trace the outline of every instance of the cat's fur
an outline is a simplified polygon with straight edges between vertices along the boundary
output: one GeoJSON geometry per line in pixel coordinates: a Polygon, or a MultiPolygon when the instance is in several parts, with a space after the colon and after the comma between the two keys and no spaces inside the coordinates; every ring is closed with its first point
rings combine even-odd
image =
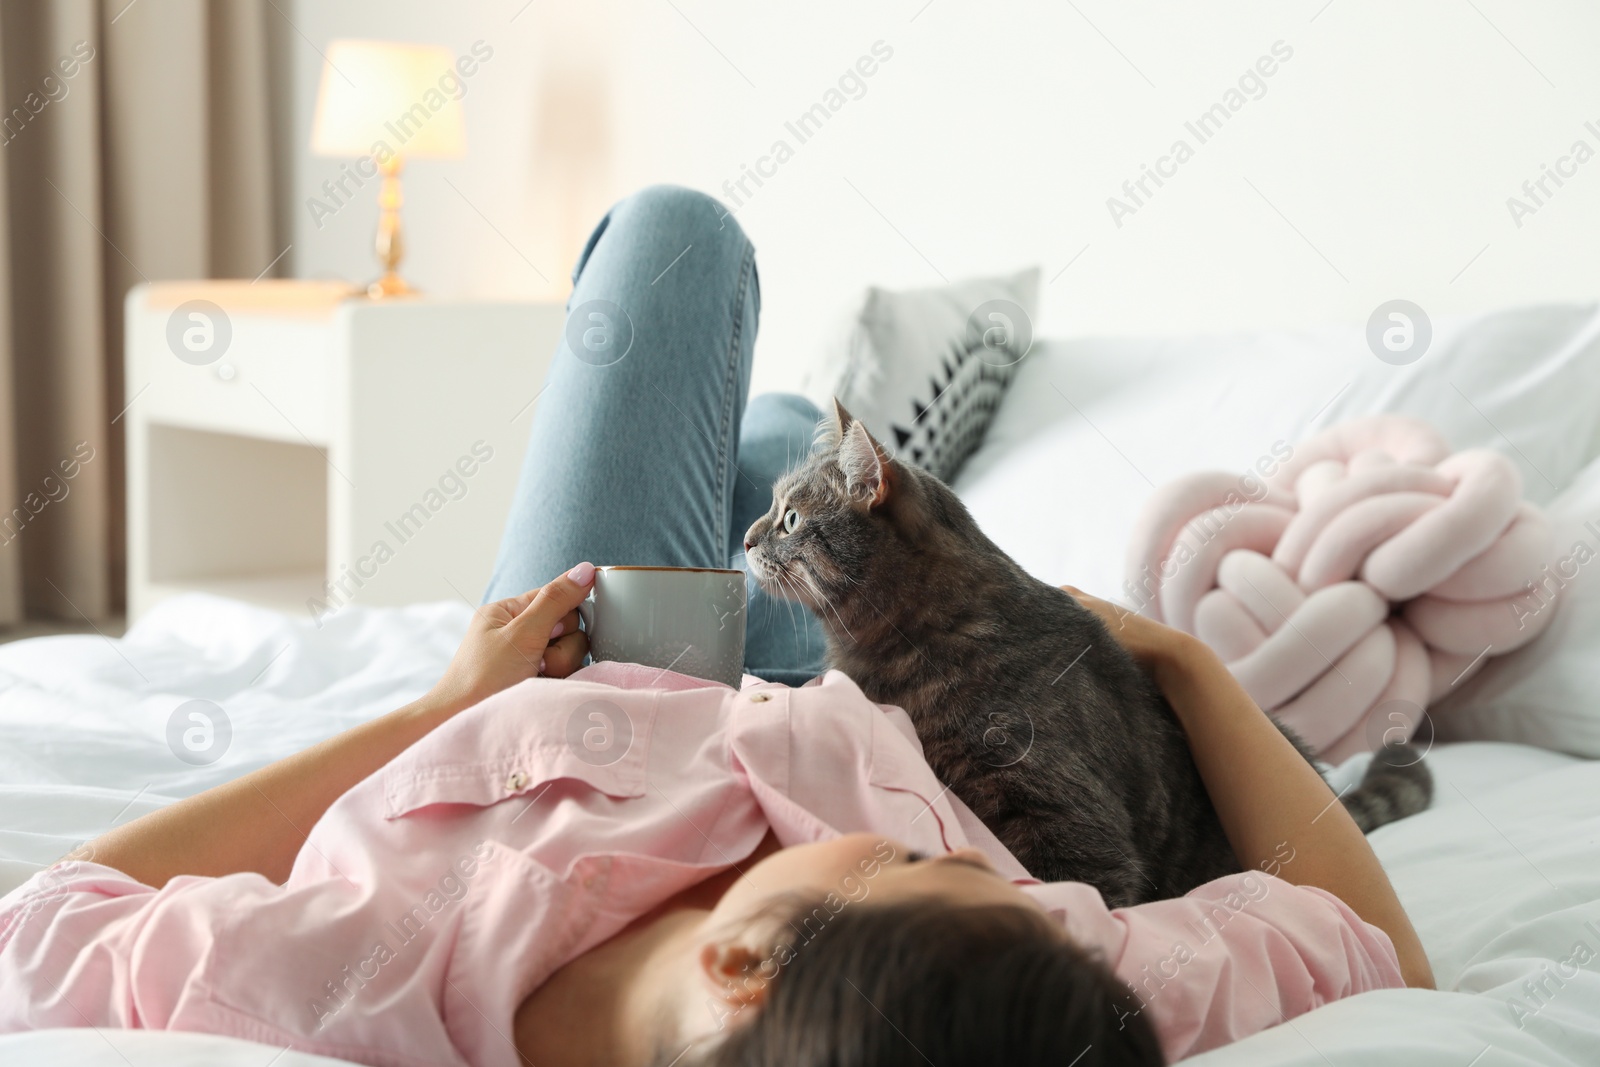
{"type": "MultiPolygon", "coordinates": [[[[773,508],[745,535],[749,567],[766,589],[811,606],[827,628],[830,665],[847,673],[872,701],[903,707],[915,726],[931,767],[1037,878],[1090,882],[1113,907],[1174,896],[1240,868],[1202,783],[1180,725],[1154,683],[1095,616],[1064,591],[1031,577],[982,533],[953,492],[926,471],[893,459],[840,405],[810,456],[775,485],[773,508]]],[[[1385,751],[1344,803],[1364,831],[1420,810],[1431,799],[1431,776],[1408,747],[1385,751]]],[[[1309,761],[1305,746],[1285,730],[1309,761]]]]}

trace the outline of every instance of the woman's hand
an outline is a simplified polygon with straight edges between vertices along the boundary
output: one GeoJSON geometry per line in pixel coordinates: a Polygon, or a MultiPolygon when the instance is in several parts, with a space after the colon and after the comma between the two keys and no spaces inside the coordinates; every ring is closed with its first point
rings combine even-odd
{"type": "Polygon", "coordinates": [[[587,637],[578,627],[577,605],[588,595],[594,579],[594,567],[585,561],[539,589],[478,607],[466,634],[445,673],[427,699],[429,703],[461,710],[521,681],[534,676],[567,677],[580,666],[588,650],[587,637]]]}
{"type": "Polygon", "coordinates": [[[1102,620],[1116,640],[1143,666],[1154,673],[1160,682],[1162,673],[1176,661],[1207,652],[1206,647],[1193,636],[1155,621],[1114,603],[1092,596],[1072,586],[1059,587],[1102,620]]]}

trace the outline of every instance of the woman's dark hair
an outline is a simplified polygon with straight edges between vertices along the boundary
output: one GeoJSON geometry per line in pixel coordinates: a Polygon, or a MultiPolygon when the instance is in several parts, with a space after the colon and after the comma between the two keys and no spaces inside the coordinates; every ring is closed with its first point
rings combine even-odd
{"type": "Polygon", "coordinates": [[[953,906],[934,897],[898,903],[848,905],[822,923],[792,919],[779,929],[781,963],[755,1018],[730,1020],[728,1036],[698,1062],[706,1067],[985,1067],[1161,1065],[1165,1062],[1158,1042],[1134,995],[1102,962],[1074,944],[1043,914],[1021,906],[953,906]]]}

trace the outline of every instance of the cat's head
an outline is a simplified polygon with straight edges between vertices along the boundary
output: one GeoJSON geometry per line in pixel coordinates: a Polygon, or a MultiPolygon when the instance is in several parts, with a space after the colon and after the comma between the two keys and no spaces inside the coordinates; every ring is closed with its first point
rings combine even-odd
{"type": "Polygon", "coordinates": [[[966,515],[952,493],[928,473],[897,460],[836,399],[833,417],[822,422],[811,455],[775,482],[772,507],[744,535],[748,568],[768,591],[804,603],[826,616],[824,605],[850,600],[854,592],[891,579],[919,559],[926,563],[931,540],[948,538],[951,509],[966,515]]]}

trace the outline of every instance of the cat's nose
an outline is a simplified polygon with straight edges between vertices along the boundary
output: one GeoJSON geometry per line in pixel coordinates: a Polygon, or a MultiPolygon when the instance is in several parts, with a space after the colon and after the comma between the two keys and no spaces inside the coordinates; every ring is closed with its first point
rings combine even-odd
{"type": "Polygon", "coordinates": [[[747,552],[754,547],[754,542],[747,536],[743,543],[743,549],[747,552]]]}

